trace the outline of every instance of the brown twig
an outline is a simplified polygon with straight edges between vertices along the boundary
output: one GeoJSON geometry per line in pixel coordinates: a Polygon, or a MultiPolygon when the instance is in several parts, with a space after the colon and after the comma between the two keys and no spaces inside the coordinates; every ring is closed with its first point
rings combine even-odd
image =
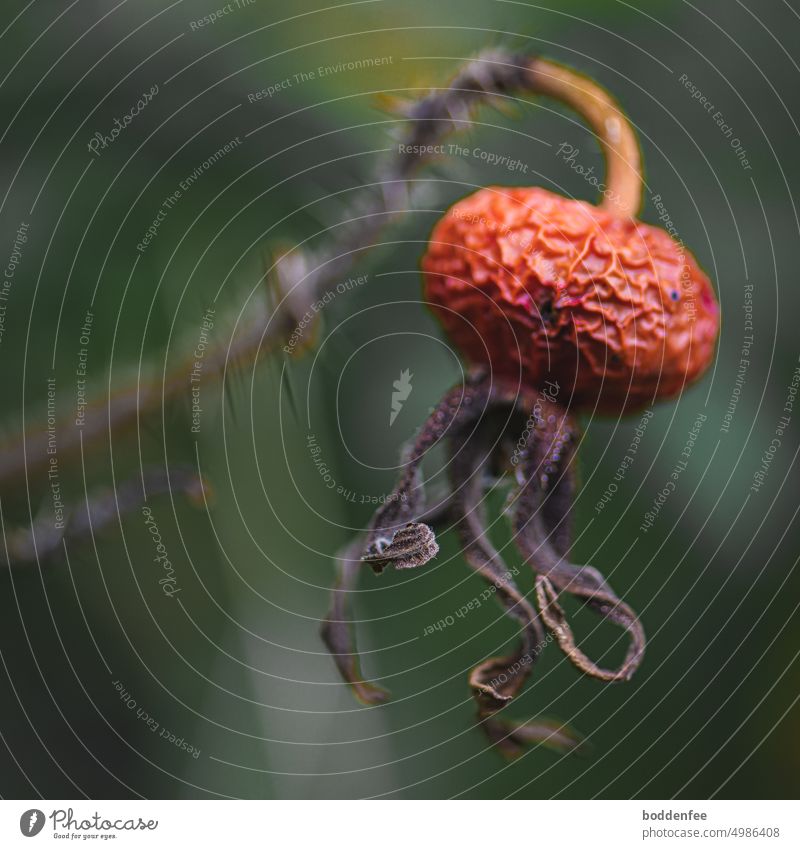
{"type": "MultiPolygon", "coordinates": [[[[233,362],[255,363],[266,354],[275,352],[331,281],[337,280],[363,253],[373,246],[379,233],[407,211],[408,187],[412,175],[430,160],[430,156],[399,152],[429,147],[450,133],[468,127],[479,104],[515,93],[548,96],[572,106],[595,131],[606,158],[609,194],[617,214],[637,214],[641,198],[641,165],[635,132],[612,97],[601,87],[576,71],[542,58],[490,50],[462,67],[450,84],[402,108],[406,123],[396,151],[387,161],[375,187],[363,191],[351,210],[350,220],[335,229],[335,238],[317,251],[297,248],[277,254],[264,273],[268,283],[250,301],[245,320],[233,329],[229,338],[220,338],[207,350],[205,376],[221,376],[233,362]]],[[[101,440],[105,434],[118,434],[135,425],[139,417],[171,399],[186,394],[192,359],[187,353],[158,386],[155,379],[134,384],[89,404],[83,429],[75,428],[68,418],[58,421],[59,452],[63,457],[80,449],[82,432],[84,449],[101,440]]],[[[42,427],[8,437],[0,448],[0,486],[47,462],[47,429],[42,427]]]]}

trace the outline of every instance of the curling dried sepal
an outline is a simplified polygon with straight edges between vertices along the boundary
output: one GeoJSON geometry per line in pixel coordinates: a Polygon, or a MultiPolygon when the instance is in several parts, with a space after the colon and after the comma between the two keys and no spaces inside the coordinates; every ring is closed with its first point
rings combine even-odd
{"type": "Polygon", "coordinates": [[[557,719],[539,718],[525,722],[518,722],[500,717],[495,714],[482,719],[482,726],[490,741],[505,758],[512,760],[518,758],[531,746],[540,745],[561,754],[588,755],[591,750],[591,745],[579,732],[557,719]]]}
{"type": "Polygon", "coordinates": [[[409,523],[389,536],[381,533],[374,534],[361,560],[370,565],[376,573],[381,573],[386,566],[393,566],[397,569],[407,569],[416,568],[425,564],[435,557],[439,550],[433,530],[427,524],[417,523],[409,523]]]}
{"type": "Polygon", "coordinates": [[[455,527],[467,562],[471,569],[491,584],[506,613],[519,626],[519,643],[515,652],[508,655],[492,657],[482,662],[471,671],[469,681],[481,716],[499,709],[519,692],[530,674],[532,666],[545,644],[545,636],[539,616],[514,581],[512,572],[490,540],[485,515],[485,487],[496,430],[488,421],[487,426],[477,428],[465,444],[450,439],[450,457],[449,470],[453,494],[455,527]]]}
{"type": "Polygon", "coordinates": [[[469,379],[464,387],[458,386],[448,391],[420,430],[407,455],[403,472],[395,488],[384,503],[373,516],[362,560],[379,573],[387,566],[403,569],[416,568],[430,561],[439,551],[431,526],[417,521],[424,510],[424,489],[420,468],[426,453],[446,435],[451,438],[454,434],[474,425],[485,408],[491,393],[491,386],[482,376],[476,374],[469,379]]]}
{"type": "Polygon", "coordinates": [[[549,579],[540,575],[536,580],[537,601],[545,624],[553,633],[562,651],[578,669],[596,679],[609,682],[630,680],[640,664],[644,654],[645,644],[644,630],[638,618],[631,608],[610,591],[595,590],[587,591],[582,588],[573,587],[570,591],[603,617],[626,630],[630,638],[628,649],[624,660],[617,669],[606,669],[593,662],[578,648],[564,612],[558,601],[558,593],[549,579]]]}
{"type": "Polygon", "coordinates": [[[616,595],[601,572],[592,566],[577,566],[565,557],[569,550],[568,532],[570,507],[574,490],[574,460],[577,443],[575,426],[569,415],[555,404],[548,404],[531,436],[519,467],[520,487],[514,506],[513,516],[514,538],[520,552],[536,573],[536,599],[544,622],[569,660],[582,672],[599,680],[610,682],[630,680],[643,659],[646,641],[643,627],[634,611],[616,595]],[[625,659],[617,669],[606,669],[593,662],[579,649],[558,598],[562,592],[569,593],[606,620],[623,628],[630,640],[625,659]]]}
{"type": "Polygon", "coordinates": [[[351,600],[356,588],[361,568],[358,558],[360,547],[360,540],[355,540],[336,556],[336,581],[331,592],[330,608],[326,617],[321,624],[320,635],[332,656],[341,676],[350,687],[358,700],[365,705],[379,705],[389,700],[390,694],[383,688],[364,679],[355,638],[351,600]]]}

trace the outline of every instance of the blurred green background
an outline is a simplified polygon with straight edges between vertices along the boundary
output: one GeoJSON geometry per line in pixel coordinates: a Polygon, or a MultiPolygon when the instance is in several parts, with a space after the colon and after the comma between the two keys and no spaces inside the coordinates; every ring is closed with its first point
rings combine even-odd
{"type": "MultiPolygon", "coordinates": [[[[701,383],[656,410],[634,462],[604,510],[595,510],[632,439],[636,419],[586,421],[576,559],[597,564],[642,618],[650,638],[645,662],[632,682],[611,687],[583,678],[552,648],[509,713],[523,719],[543,713],[568,720],[592,740],[594,755],[582,761],[538,748],[507,765],[475,729],[466,672],[513,639],[514,627],[490,604],[429,637],[422,633],[483,590],[445,536],[439,561],[415,574],[364,575],[356,605],[365,670],[394,693],[388,706],[362,708],[341,683],[317,633],[333,577],[331,557],[372,515],[368,499],[390,491],[401,448],[461,369],[419,298],[418,261],[433,223],[454,200],[486,184],[535,184],[594,201],[593,189],[555,153],[563,140],[580,148],[582,162],[602,173],[602,158],[591,134],[565,107],[544,100],[479,112],[475,125],[451,140],[522,160],[528,173],[513,173],[470,157],[442,158],[419,174],[423,200],[350,270],[370,277],[326,306],[317,333],[322,347],[301,357],[272,356],[231,369],[224,388],[203,382],[201,433],[193,434],[189,390],[146,413],[126,433],[101,433],[81,455],[59,457],[61,486],[69,503],[138,475],[139,462],[199,465],[215,490],[208,512],[175,493],[149,499],[181,586],[180,602],[161,593],[148,532],[138,509],[68,547],[69,561],[15,568],[0,576],[0,792],[5,797],[593,797],[792,797],[800,794],[797,407],[757,493],[749,489],[775,434],[800,354],[797,215],[800,19],[789,3],[654,2],[363,2],[332,6],[252,0],[203,27],[192,25],[216,8],[207,2],[36,2],[34,10],[15,0],[2,10],[2,259],[10,258],[21,221],[30,226],[9,294],[0,352],[7,373],[1,437],[8,447],[24,429],[45,427],[47,378],[56,376],[60,440],[74,415],[76,362],[87,308],[94,314],[87,369],[90,393],[103,407],[111,391],[155,385],[196,345],[204,312],[218,291],[216,343],[262,285],[263,255],[283,243],[325,249],[357,204],[359,187],[378,176],[400,119],[381,110],[380,91],[405,99],[446,83],[463,61],[492,46],[540,52],[589,74],[615,93],[641,134],[647,181],[643,220],[658,222],[651,196],[659,194],[681,237],[716,283],[724,326],[716,364],[701,383]],[[650,531],[638,530],[701,413],[707,417],[685,473],[650,531]],[[136,249],[163,202],[204,161],[237,136],[242,141],[182,193],[144,253],[136,249]],[[86,148],[156,84],[159,93],[97,157],[86,148]],[[744,382],[737,388],[747,283],[753,285],[754,340],[744,382]],[[414,390],[391,429],[387,420],[393,382],[405,367],[414,374],[414,390]],[[710,100],[748,153],[746,170],[718,123],[681,80],[683,75],[710,100]],[[353,498],[327,488],[305,444],[313,433],[333,477],[353,498]],[[298,74],[367,57],[390,59],[377,67],[296,78],[298,74]],[[115,682],[179,744],[164,739],[122,701],[115,682]],[[252,103],[248,95],[289,79],[289,85],[252,103]],[[723,420],[734,392],[741,392],[728,430],[723,420]]],[[[34,466],[0,489],[5,533],[51,511],[47,472],[34,466]]],[[[578,613],[576,627],[595,656],[617,635],[578,613]]]]}

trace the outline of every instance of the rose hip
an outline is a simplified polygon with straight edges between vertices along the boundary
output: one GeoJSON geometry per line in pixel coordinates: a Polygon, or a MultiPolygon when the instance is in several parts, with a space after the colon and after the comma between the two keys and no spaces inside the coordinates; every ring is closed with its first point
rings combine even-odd
{"type": "Polygon", "coordinates": [[[656,398],[674,395],[704,372],[712,359],[718,330],[718,307],[712,286],[692,255],[665,231],[582,201],[569,200],[540,188],[489,188],[479,191],[455,204],[434,228],[423,263],[426,296],[451,339],[472,363],[489,366],[494,377],[534,388],[548,380],[557,381],[561,388],[560,403],[574,410],[592,410],[612,414],[647,405],[656,398]]]}

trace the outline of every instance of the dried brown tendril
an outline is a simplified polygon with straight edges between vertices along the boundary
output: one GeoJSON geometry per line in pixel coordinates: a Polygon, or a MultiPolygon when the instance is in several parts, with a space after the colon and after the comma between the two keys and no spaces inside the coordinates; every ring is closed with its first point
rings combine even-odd
{"type": "Polygon", "coordinates": [[[505,706],[519,693],[532,672],[533,664],[553,637],[572,663],[586,674],[603,681],[628,680],[642,660],[645,633],[632,610],[616,596],[597,568],[569,563],[571,513],[575,490],[574,474],[575,428],[566,412],[550,401],[536,403],[536,421],[519,457],[509,455],[510,435],[529,401],[494,383],[483,374],[472,374],[464,387],[451,388],[423,426],[409,451],[401,478],[384,505],[374,515],[365,544],[357,540],[337,562],[337,578],[330,611],[321,631],[343,677],[363,703],[376,704],[386,701],[387,692],[362,678],[347,599],[355,587],[361,562],[379,573],[388,565],[402,570],[426,564],[439,552],[432,525],[449,525],[455,530],[468,565],[495,588],[495,593],[506,613],[518,625],[518,644],[512,653],[488,658],[473,669],[468,679],[476,702],[478,723],[494,746],[507,757],[517,757],[531,744],[545,745],[563,752],[584,751],[586,744],[579,734],[558,719],[538,718],[523,723],[503,716],[505,706]],[[499,463],[509,461],[516,466],[518,486],[510,510],[516,544],[536,574],[533,600],[521,592],[501,555],[488,538],[484,505],[487,486],[499,463]],[[597,666],[578,648],[558,600],[560,593],[570,593],[609,621],[625,628],[632,640],[625,660],[616,671],[597,666]],[[448,444],[449,498],[425,513],[420,465],[428,451],[443,440],[448,444]]]}
{"type": "Polygon", "coordinates": [[[520,463],[520,489],[514,505],[513,524],[516,543],[526,560],[536,572],[536,598],[543,620],[570,661],[584,673],[603,681],[628,681],[641,663],[646,638],[641,623],[632,609],[618,598],[600,572],[592,566],[576,566],[567,559],[571,508],[575,490],[574,458],[576,445],[576,429],[569,415],[555,404],[545,402],[520,463]],[[610,670],[595,664],[579,649],[558,598],[562,591],[573,595],[594,611],[629,632],[630,642],[626,656],[618,669],[610,670]]]}

